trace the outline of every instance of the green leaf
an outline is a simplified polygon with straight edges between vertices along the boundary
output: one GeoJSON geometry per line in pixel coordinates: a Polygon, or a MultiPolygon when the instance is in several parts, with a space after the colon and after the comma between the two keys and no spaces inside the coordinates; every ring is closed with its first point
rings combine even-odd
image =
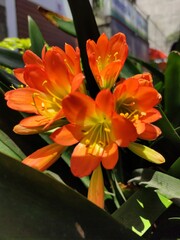
{"type": "Polygon", "coordinates": [[[55,26],[61,30],[75,37],[76,37],[76,32],[73,21],[70,19],[60,15],[56,13],[41,7],[39,7],[38,10],[41,14],[43,16],[50,22],[55,26]]]}
{"type": "Polygon", "coordinates": [[[29,35],[31,42],[31,50],[36,54],[41,57],[41,53],[45,43],[45,41],[39,28],[35,21],[29,16],[28,17],[28,25],[29,35]]]}
{"type": "Polygon", "coordinates": [[[2,154],[3,152],[3,154],[8,156],[12,158],[17,160],[21,160],[26,157],[24,154],[14,142],[1,130],[0,131],[0,154],[2,154]]]}
{"type": "Polygon", "coordinates": [[[7,67],[11,69],[20,68],[24,66],[23,59],[22,60],[22,55],[15,51],[10,50],[8,49],[0,48],[0,65],[5,66],[3,67],[7,67]]]}
{"type": "Polygon", "coordinates": [[[180,206],[180,180],[167,174],[157,171],[149,169],[136,169],[134,172],[135,177],[129,181],[139,184],[140,186],[144,186],[147,188],[151,188],[155,190],[158,193],[174,202],[179,206],[180,206]]]}
{"type": "Polygon", "coordinates": [[[162,118],[156,122],[156,125],[161,129],[163,136],[173,143],[178,149],[180,145],[180,137],[169,120],[168,119],[164,112],[163,111],[159,106],[158,109],[160,112],[162,116],[162,118]]]}
{"type": "Polygon", "coordinates": [[[167,115],[167,116],[174,125],[177,126],[180,124],[180,93],[180,53],[176,52],[171,52],[169,55],[168,59],[167,66],[165,73],[165,81],[164,98],[165,112],[167,115]]]}
{"type": "Polygon", "coordinates": [[[180,156],[171,166],[168,171],[168,175],[169,174],[177,178],[180,178],[180,156]]]}
{"type": "Polygon", "coordinates": [[[126,61],[120,74],[122,78],[128,78],[133,76],[134,75],[139,74],[141,73],[137,67],[136,67],[134,63],[132,63],[131,59],[128,57],[126,60],[126,61]]]}
{"type": "Polygon", "coordinates": [[[57,239],[66,240],[71,239],[75,240],[88,239],[101,239],[105,240],[112,239],[116,240],[120,239],[127,240],[131,239],[136,240],[140,238],[113,219],[108,213],[93,204],[81,195],[72,189],[52,178],[12,159],[4,156],[0,160],[0,221],[4,223],[0,225],[0,231],[2,239],[31,239],[57,239]]]}
{"type": "Polygon", "coordinates": [[[19,82],[14,75],[10,74],[5,71],[1,69],[0,70],[0,76],[1,82],[3,82],[5,86],[6,86],[8,90],[12,90],[12,86],[16,88],[21,87],[19,86],[23,84],[19,82]]]}
{"type": "Polygon", "coordinates": [[[96,41],[100,35],[91,6],[88,0],[75,0],[77,1],[72,0],[68,0],[68,1],[71,11],[77,35],[78,43],[80,49],[82,62],[84,73],[86,78],[87,88],[91,96],[91,97],[95,98],[99,90],[98,86],[94,78],[89,66],[88,59],[86,51],[86,41],[89,39],[96,41]]]}
{"type": "Polygon", "coordinates": [[[130,229],[140,236],[144,236],[143,235],[152,225],[161,214],[170,206],[172,202],[162,196],[159,197],[157,193],[150,189],[144,189],[142,188],[134,193],[120,208],[115,211],[112,215],[117,221],[130,229]]]}

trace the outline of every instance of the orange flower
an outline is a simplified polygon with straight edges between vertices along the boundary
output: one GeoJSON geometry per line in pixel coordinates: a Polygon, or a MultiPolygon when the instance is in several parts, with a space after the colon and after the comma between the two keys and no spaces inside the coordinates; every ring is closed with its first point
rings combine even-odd
{"type": "Polygon", "coordinates": [[[124,34],[122,33],[118,33],[114,35],[108,40],[107,36],[103,33],[99,38],[97,42],[97,44],[92,40],[88,40],[86,45],[89,62],[91,70],[100,88],[100,89],[104,89],[108,88],[110,89],[114,86],[115,82],[117,79],[126,59],[128,54],[128,46],[126,42],[126,38],[124,34]]]}
{"type": "Polygon", "coordinates": [[[66,147],[60,145],[55,143],[53,143],[51,144],[46,146],[40,149],[39,149],[30,155],[21,162],[27,165],[40,171],[44,171],[45,170],[49,167],[56,161],[57,161],[60,156],[62,153],[66,148],[66,147]]]}
{"type": "Polygon", "coordinates": [[[23,57],[25,62],[25,68],[17,69],[14,72],[16,76],[25,86],[21,88],[9,91],[5,94],[5,98],[9,107],[16,110],[28,113],[33,113],[34,115],[26,118],[17,125],[14,130],[18,133],[23,134],[30,134],[36,132],[41,131],[45,128],[49,127],[52,123],[56,125],[55,121],[61,120],[64,116],[62,106],[62,100],[70,93],[79,89],[82,83],[84,77],[80,69],[80,58],[78,49],[75,51],[70,45],[66,45],[66,53],[58,47],[53,47],[46,52],[42,50],[42,60],[31,51],[26,51],[23,57]]]}
{"type": "Polygon", "coordinates": [[[97,168],[101,161],[103,166],[107,169],[112,169],[115,165],[118,159],[118,146],[127,147],[131,141],[135,141],[137,137],[136,129],[135,128],[131,121],[119,115],[115,112],[114,99],[112,93],[107,89],[99,92],[95,100],[86,95],[79,92],[74,92],[64,99],[62,103],[65,115],[70,123],[52,133],[51,137],[57,144],[68,146],[78,143],[74,149],[71,158],[71,171],[75,176],[82,177],[90,174],[93,170],[97,168]]]}
{"type": "Polygon", "coordinates": [[[161,118],[161,114],[154,107],[160,102],[161,98],[160,94],[152,87],[151,77],[148,73],[146,74],[139,74],[132,77],[128,79],[122,81],[118,84],[114,90],[114,94],[116,105],[116,112],[120,115],[124,117],[132,122],[136,128],[139,138],[147,140],[152,140],[157,138],[161,134],[161,130],[156,126],[151,123],[156,121],[161,118]]]}

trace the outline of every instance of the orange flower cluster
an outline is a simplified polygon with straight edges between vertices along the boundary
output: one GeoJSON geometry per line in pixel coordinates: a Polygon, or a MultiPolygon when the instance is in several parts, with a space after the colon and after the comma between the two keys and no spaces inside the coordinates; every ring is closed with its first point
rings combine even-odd
{"type": "MultiPolygon", "coordinates": [[[[23,57],[25,63],[25,67],[14,71],[15,75],[24,85],[24,87],[7,92],[5,96],[7,103],[10,108],[24,112],[34,114],[22,120],[14,129],[15,132],[21,134],[31,134],[49,130],[50,129],[55,129],[50,137],[55,142],[47,147],[48,154],[42,154],[45,158],[41,157],[41,152],[46,151],[46,147],[34,153],[25,159],[23,162],[40,170],[44,170],[48,166],[55,162],[67,146],[75,145],[71,158],[71,168],[72,172],[75,176],[82,177],[90,174],[96,169],[98,169],[94,175],[102,185],[101,171],[99,167],[101,162],[105,169],[113,169],[118,160],[118,147],[129,147],[130,150],[135,148],[130,144],[135,142],[138,138],[148,140],[156,139],[161,133],[160,129],[152,123],[161,118],[161,114],[154,107],[160,102],[161,98],[160,94],[154,89],[151,75],[148,73],[139,74],[127,79],[116,82],[126,59],[128,54],[128,48],[125,35],[122,33],[118,33],[108,39],[105,33],[101,35],[96,43],[92,40],[88,40],[86,47],[90,68],[99,87],[99,92],[94,100],[86,94],[83,74],[80,65],[80,52],[78,48],[74,49],[66,43],[65,51],[57,47],[53,47],[46,51],[43,49],[42,54],[42,58],[40,58],[30,51],[26,51],[23,57]],[[34,159],[40,159],[35,162],[34,159]]],[[[154,162],[159,163],[165,162],[162,156],[158,162],[155,158],[154,162]]],[[[91,188],[89,195],[91,195],[91,188]]]]}

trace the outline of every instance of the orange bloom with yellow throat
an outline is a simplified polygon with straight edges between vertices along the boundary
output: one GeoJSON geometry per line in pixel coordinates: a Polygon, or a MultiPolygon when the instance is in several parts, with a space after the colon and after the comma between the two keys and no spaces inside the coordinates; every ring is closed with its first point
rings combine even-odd
{"type": "Polygon", "coordinates": [[[126,36],[122,33],[118,33],[114,35],[109,39],[107,37],[103,32],[96,43],[92,40],[88,40],[86,46],[89,63],[91,70],[98,85],[100,89],[107,89],[105,88],[111,89],[114,85],[118,77],[126,59],[128,55],[128,46],[126,42],[126,36]]]}
{"type": "Polygon", "coordinates": [[[75,144],[77,144],[74,149],[71,158],[71,170],[75,176],[82,177],[90,174],[93,170],[97,168],[101,162],[106,169],[112,169],[118,161],[118,146],[127,147],[129,143],[136,140],[137,136],[136,130],[133,124],[129,120],[115,112],[115,104],[113,94],[108,90],[101,90],[98,94],[95,100],[88,96],[79,92],[75,92],[66,97],[62,102],[64,113],[69,122],[70,123],[55,131],[51,136],[52,140],[61,145],[68,146],[75,144]]]}
{"type": "Polygon", "coordinates": [[[154,108],[161,100],[161,95],[157,91],[157,90],[153,88],[151,75],[148,72],[143,74],[139,74],[132,77],[128,79],[120,81],[114,90],[113,94],[115,98],[115,104],[116,112],[120,115],[132,122],[136,128],[137,133],[139,138],[147,140],[153,140],[157,138],[161,134],[161,130],[156,126],[152,124],[154,122],[160,119],[161,115],[158,110],[154,108]]]}
{"type": "Polygon", "coordinates": [[[64,117],[62,106],[62,99],[72,92],[79,90],[82,84],[84,77],[81,71],[80,64],[80,58],[79,49],[74,50],[71,46],[66,44],[65,48],[65,52],[61,49],[57,47],[52,47],[49,51],[42,50],[42,59],[29,50],[24,53],[23,57],[25,64],[24,68],[17,69],[14,71],[15,75],[25,86],[14,90],[9,91],[5,94],[5,98],[7,101],[7,105],[11,108],[22,112],[34,114],[33,115],[22,120],[14,129],[14,131],[20,134],[26,134],[37,133],[53,124],[52,127],[61,125],[60,119],[64,117]]]}

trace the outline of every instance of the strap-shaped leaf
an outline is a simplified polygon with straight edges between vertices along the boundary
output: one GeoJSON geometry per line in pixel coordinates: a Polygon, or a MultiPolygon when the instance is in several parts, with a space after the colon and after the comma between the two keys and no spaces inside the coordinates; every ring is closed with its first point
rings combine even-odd
{"type": "Polygon", "coordinates": [[[4,156],[0,160],[0,222],[4,223],[0,225],[0,234],[2,239],[57,239],[66,240],[71,239],[75,240],[90,239],[100,239],[107,240],[112,239],[116,240],[120,239],[127,240],[131,239],[136,240],[140,239],[140,238],[120,224],[107,213],[93,204],[81,195],[64,184],[57,181],[46,175],[24,165],[17,161],[11,159],[4,156]]]}
{"type": "Polygon", "coordinates": [[[54,12],[41,7],[39,7],[38,10],[42,16],[43,16],[50,22],[55,26],[62,30],[63,31],[75,37],[76,37],[76,32],[73,21],[70,19],[58,14],[54,12]]]}
{"type": "Polygon", "coordinates": [[[3,48],[0,48],[0,65],[5,66],[3,67],[7,67],[11,69],[23,67],[24,65],[22,58],[22,55],[19,53],[18,52],[3,48]]]}
{"type": "Polygon", "coordinates": [[[155,190],[158,193],[171,200],[179,206],[180,206],[180,180],[167,174],[157,171],[150,169],[138,169],[134,171],[134,173],[135,177],[132,179],[130,181],[138,184],[147,188],[151,188],[155,190]]]}
{"type": "Polygon", "coordinates": [[[36,54],[39,56],[41,56],[41,52],[45,43],[45,41],[41,32],[38,26],[34,20],[29,16],[28,17],[28,27],[29,35],[31,42],[31,50],[36,54]]]}
{"type": "Polygon", "coordinates": [[[8,90],[12,90],[12,86],[16,87],[17,88],[21,86],[22,84],[22,83],[18,81],[14,75],[12,74],[7,73],[5,70],[1,69],[0,70],[0,76],[1,82],[3,82],[5,86],[6,86],[8,90]]]}
{"type": "Polygon", "coordinates": [[[180,122],[180,53],[178,52],[171,52],[168,58],[167,67],[165,73],[165,85],[164,96],[165,112],[170,120],[174,125],[175,126],[179,126],[180,122]]]}
{"type": "Polygon", "coordinates": [[[21,160],[26,157],[24,154],[16,144],[9,138],[7,134],[5,134],[1,129],[0,132],[0,156],[3,152],[3,154],[8,156],[12,158],[17,160],[21,160]]]}
{"type": "Polygon", "coordinates": [[[151,189],[147,189],[141,188],[141,189],[134,193],[119,209],[115,211],[112,215],[116,220],[133,231],[140,236],[144,236],[143,235],[153,224],[162,213],[170,206],[172,202],[166,198],[156,193],[151,189]]]}
{"type": "Polygon", "coordinates": [[[78,43],[80,48],[83,67],[84,72],[86,77],[87,87],[88,90],[93,98],[95,98],[95,97],[99,91],[99,89],[90,69],[87,56],[86,49],[86,42],[88,39],[97,40],[99,36],[99,32],[95,19],[91,6],[88,0],[75,0],[77,1],[72,0],[68,0],[68,1],[71,11],[77,35],[78,43]]]}

